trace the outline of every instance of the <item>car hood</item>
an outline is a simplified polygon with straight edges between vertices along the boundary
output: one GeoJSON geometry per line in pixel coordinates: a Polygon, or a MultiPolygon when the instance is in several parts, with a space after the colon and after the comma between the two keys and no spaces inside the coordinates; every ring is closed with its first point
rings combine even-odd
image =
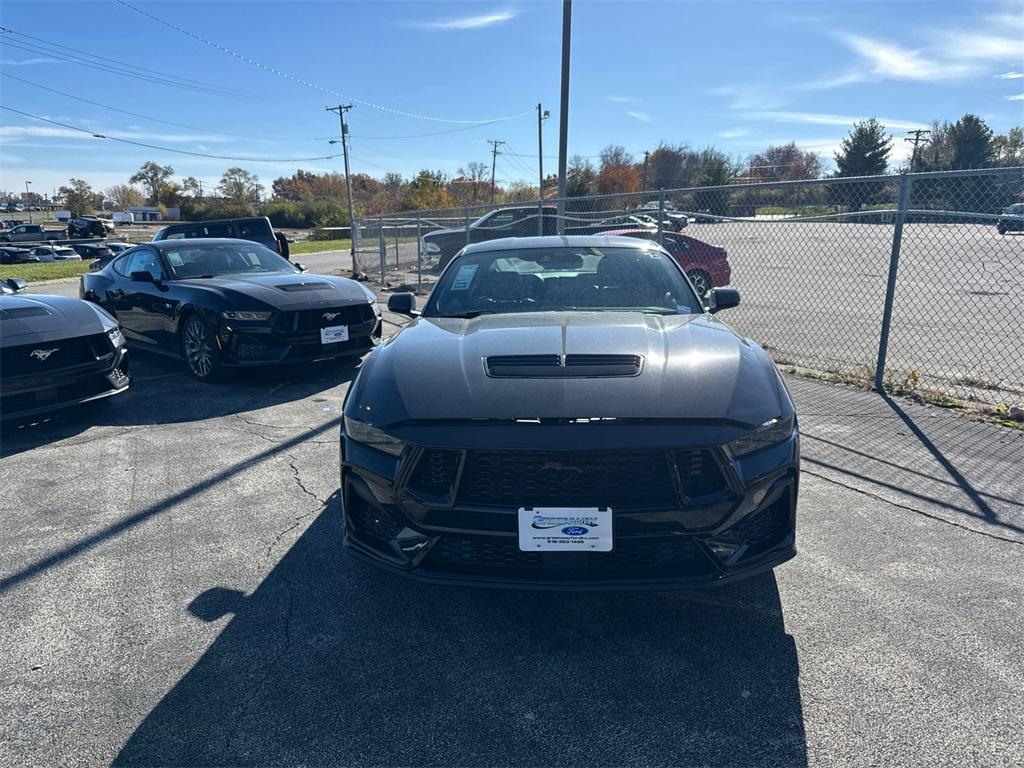
{"type": "Polygon", "coordinates": [[[446,229],[437,229],[423,235],[423,240],[428,241],[432,239],[459,236],[465,237],[466,233],[466,228],[448,228],[446,229]]]}
{"type": "Polygon", "coordinates": [[[241,296],[253,299],[275,309],[290,310],[328,306],[350,303],[365,303],[372,298],[360,284],[350,279],[332,276],[308,274],[271,273],[273,274],[227,275],[213,278],[180,280],[175,284],[219,295],[230,301],[241,296]]]}
{"type": "Polygon", "coordinates": [[[99,307],[76,298],[48,295],[0,295],[0,346],[6,347],[102,333],[107,329],[117,326],[117,322],[99,307]]]}
{"type": "Polygon", "coordinates": [[[409,421],[445,419],[578,418],[694,419],[727,420],[753,426],[789,412],[791,405],[771,360],[756,343],[739,337],[726,325],[708,315],[646,315],[637,312],[537,313],[484,316],[472,319],[418,318],[367,357],[345,412],[381,426],[409,421]],[[570,378],[495,378],[487,374],[485,360],[492,355],[621,354],[643,356],[642,371],[636,376],[570,378]]]}

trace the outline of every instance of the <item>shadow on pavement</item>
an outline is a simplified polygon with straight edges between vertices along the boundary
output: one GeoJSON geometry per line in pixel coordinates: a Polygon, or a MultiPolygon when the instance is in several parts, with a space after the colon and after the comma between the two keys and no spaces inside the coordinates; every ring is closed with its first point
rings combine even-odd
{"type": "Polygon", "coordinates": [[[191,376],[181,361],[145,353],[132,353],[133,382],[128,392],[106,399],[25,419],[13,419],[0,427],[0,457],[14,455],[46,444],[78,435],[93,427],[131,427],[192,422],[255,410],[311,397],[352,380],[358,371],[358,360],[262,368],[236,372],[221,382],[203,383],[191,376]]]}
{"type": "Polygon", "coordinates": [[[350,559],[340,549],[341,523],[336,496],[256,590],[249,597],[229,587],[215,586],[196,597],[187,610],[203,622],[234,614],[224,631],[190,672],[160,702],[125,744],[115,765],[310,764],[381,765],[490,765],[737,764],[796,766],[807,764],[794,639],[786,634],[777,586],[771,573],[721,590],[686,593],[573,594],[449,589],[409,582],[350,559]]]}
{"type": "Polygon", "coordinates": [[[1024,430],[971,420],[946,409],[830,383],[786,377],[801,420],[803,470],[891,502],[983,533],[1024,543],[1024,476],[1019,469],[1024,460],[1024,430]]]}

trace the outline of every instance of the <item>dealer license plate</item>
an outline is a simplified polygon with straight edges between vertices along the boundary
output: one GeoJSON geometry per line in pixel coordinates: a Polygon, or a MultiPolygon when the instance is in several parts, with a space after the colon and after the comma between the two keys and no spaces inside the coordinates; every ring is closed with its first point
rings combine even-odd
{"type": "Polygon", "coordinates": [[[349,341],[349,331],[348,326],[332,326],[320,329],[321,344],[328,344],[349,341]]]}
{"type": "Polygon", "coordinates": [[[519,508],[518,513],[518,538],[520,550],[525,552],[550,551],[611,551],[613,547],[613,519],[612,510],[608,508],[559,508],[519,508]]]}

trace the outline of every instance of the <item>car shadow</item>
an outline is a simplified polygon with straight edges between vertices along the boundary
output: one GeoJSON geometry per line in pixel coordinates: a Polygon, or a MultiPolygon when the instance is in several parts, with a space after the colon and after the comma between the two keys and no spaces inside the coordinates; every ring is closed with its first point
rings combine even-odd
{"type": "MultiPolygon", "coordinates": [[[[193,422],[256,410],[319,395],[337,386],[351,382],[358,371],[359,360],[269,367],[232,372],[226,379],[212,383],[201,382],[190,375],[181,361],[149,353],[133,352],[131,359],[133,380],[128,392],[101,400],[36,416],[6,421],[0,425],[0,457],[9,456],[57,441],[73,437],[93,427],[126,427],[193,422]]],[[[331,401],[330,407],[340,408],[340,402],[331,401]]]]}
{"type": "Polygon", "coordinates": [[[208,622],[232,615],[221,635],[136,729],[114,761],[114,765],[315,764],[374,765],[723,765],[728,764],[807,765],[796,645],[785,629],[778,588],[772,573],[717,590],[673,593],[549,593],[446,588],[413,583],[349,558],[340,549],[342,526],[336,495],[251,595],[224,585],[205,590],[186,608],[194,618],[208,622]]]}

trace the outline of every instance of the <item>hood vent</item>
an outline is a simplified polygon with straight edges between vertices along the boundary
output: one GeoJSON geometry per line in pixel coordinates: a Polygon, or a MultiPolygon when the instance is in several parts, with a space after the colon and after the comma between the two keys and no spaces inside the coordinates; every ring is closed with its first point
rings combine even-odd
{"type": "Polygon", "coordinates": [[[292,292],[329,289],[331,285],[327,283],[319,282],[313,283],[296,283],[282,284],[274,286],[283,291],[292,292]]]}
{"type": "Polygon", "coordinates": [[[43,307],[33,306],[27,307],[18,307],[6,309],[0,309],[0,318],[7,319],[15,319],[44,316],[48,316],[52,313],[43,307]]]}
{"type": "Polygon", "coordinates": [[[524,355],[492,356],[485,359],[488,376],[499,378],[568,378],[636,376],[641,372],[643,359],[640,355],[600,354],[573,354],[565,356],[564,361],[560,355],[524,355]]]}

